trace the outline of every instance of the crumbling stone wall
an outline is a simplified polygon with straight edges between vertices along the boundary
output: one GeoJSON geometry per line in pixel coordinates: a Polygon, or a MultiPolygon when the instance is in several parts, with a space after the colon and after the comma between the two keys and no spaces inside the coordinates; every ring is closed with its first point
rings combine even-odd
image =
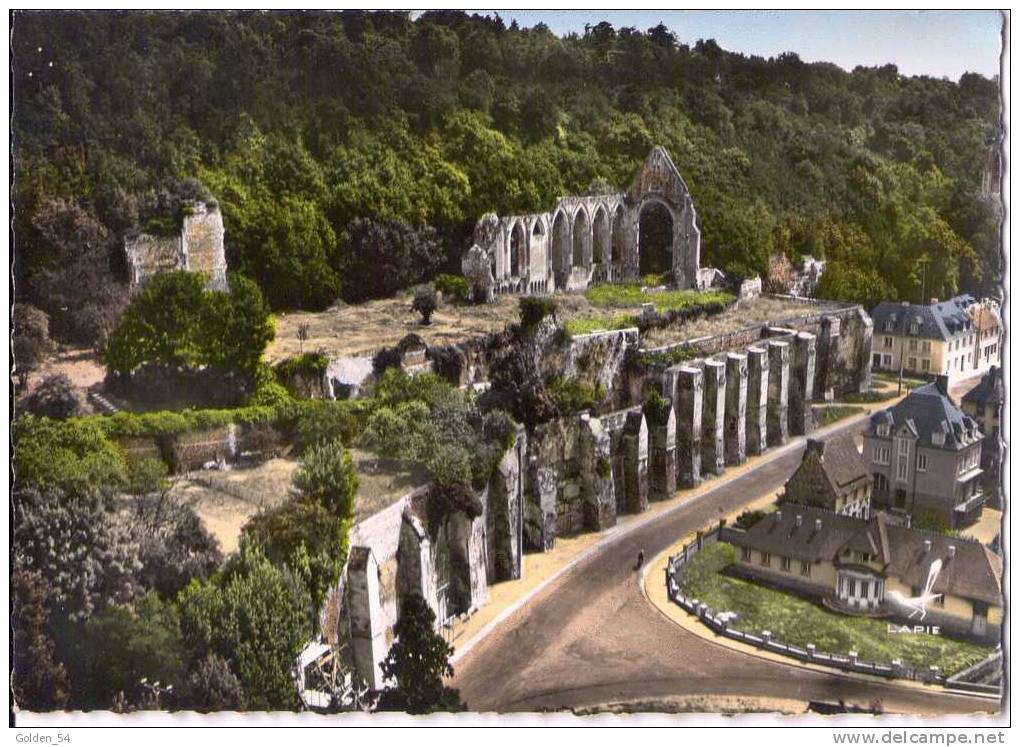
{"type": "Polygon", "coordinates": [[[536,214],[503,216],[488,212],[476,224],[473,246],[462,256],[462,272],[467,280],[473,300],[490,301],[498,294],[544,294],[556,291],[580,291],[597,282],[615,282],[637,278],[642,274],[640,224],[642,212],[653,203],[664,208],[670,222],[670,271],[677,288],[697,288],[700,257],[700,232],[691,193],[663,146],[654,147],[626,192],[562,197],[550,211],[536,214]]]}
{"type": "Polygon", "coordinates": [[[189,207],[183,220],[180,233],[173,236],[158,236],[142,232],[125,236],[124,249],[130,276],[130,286],[133,292],[153,278],[167,271],[184,270],[203,273],[207,278],[207,287],[212,290],[227,290],[227,266],[224,247],[224,228],[219,206],[194,201],[189,207]]]}

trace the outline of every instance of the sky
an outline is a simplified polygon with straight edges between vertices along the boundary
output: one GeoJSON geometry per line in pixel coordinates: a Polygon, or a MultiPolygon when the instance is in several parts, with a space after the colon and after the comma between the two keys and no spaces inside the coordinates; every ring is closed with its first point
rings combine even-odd
{"type": "Polygon", "coordinates": [[[542,21],[557,35],[584,31],[585,24],[595,25],[605,19],[617,28],[630,26],[645,30],[662,22],[676,34],[682,43],[691,44],[702,38],[714,38],[723,49],[770,58],[788,50],[796,53],[806,62],[829,61],[851,71],[857,65],[876,66],[893,62],[904,75],[924,75],[955,80],[968,71],[991,77],[999,73],[1002,16],[996,11],[935,11],[913,10],[885,11],[795,11],[646,10],[636,11],[584,10],[553,11],[501,10],[473,12],[500,15],[508,25],[515,18],[520,26],[531,27],[542,21]]]}

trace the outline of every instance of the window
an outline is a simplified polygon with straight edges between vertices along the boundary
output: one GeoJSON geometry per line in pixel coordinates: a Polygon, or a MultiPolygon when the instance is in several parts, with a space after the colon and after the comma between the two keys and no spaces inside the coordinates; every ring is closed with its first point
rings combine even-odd
{"type": "Polygon", "coordinates": [[[884,364],[887,368],[892,366],[892,358],[891,354],[884,354],[883,358],[884,364]]]}
{"type": "Polygon", "coordinates": [[[742,560],[746,562],[750,562],[751,558],[751,549],[747,547],[743,547],[741,555],[742,560]]]}
{"type": "Polygon", "coordinates": [[[909,342],[909,352],[916,352],[918,348],[918,341],[915,339],[911,339],[909,342]]]}
{"type": "Polygon", "coordinates": [[[945,607],[945,593],[940,593],[934,596],[934,604],[939,607],[945,607]]]}
{"type": "Polygon", "coordinates": [[[886,331],[892,331],[894,328],[894,320],[887,320],[884,327],[886,331]]]}
{"type": "Polygon", "coordinates": [[[930,359],[922,359],[921,364],[921,370],[925,372],[930,371],[930,359]]]}
{"type": "Polygon", "coordinates": [[[893,338],[890,336],[885,336],[884,339],[883,344],[885,348],[893,348],[893,338]]]}
{"type": "Polygon", "coordinates": [[[918,334],[919,328],[918,324],[916,322],[912,322],[910,326],[910,333],[913,334],[918,334]]]}
{"type": "Polygon", "coordinates": [[[889,449],[885,446],[874,446],[873,461],[878,464],[889,465],[889,449]]]}
{"type": "Polygon", "coordinates": [[[897,479],[900,481],[907,481],[908,472],[907,463],[905,459],[899,459],[897,466],[897,479]]]}
{"type": "Polygon", "coordinates": [[[800,574],[803,576],[810,577],[811,573],[811,568],[812,564],[808,561],[801,561],[800,566],[800,574]]]}
{"type": "Polygon", "coordinates": [[[945,433],[941,431],[935,431],[932,435],[932,441],[933,445],[938,446],[944,445],[945,433]]]}
{"type": "Polygon", "coordinates": [[[916,357],[909,357],[908,362],[908,369],[913,371],[917,369],[917,361],[916,357]]]}
{"type": "Polygon", "coordinates": [[[917,456],[917,472],[925,472],[927,469],[927,455],[920,453],[917,456]]]}
{"type": "Polygon", "coordinates": [[[931,349],[931,342],[929,341],[924,341],[922,344],[922,352],[925,353],[930,353],[931,349]]]}
{"type": "Polygon", "coordinates": [[[897,438],[898,455],[905,456],[909,454],[909,441],[905,438],[897,438]]]}
{"type": "Polygon", "coordinates": [[[781,557],[780,560],[781,566],[781,570],[789,572],[790,568],[791,562],[789,557],[781,557]]]}
{"type": "Polygon", "coordinates": [[[761,565],[766,567],[770,566],[771,559],[769,552],[760,552],[761,560],[761,565]]]}

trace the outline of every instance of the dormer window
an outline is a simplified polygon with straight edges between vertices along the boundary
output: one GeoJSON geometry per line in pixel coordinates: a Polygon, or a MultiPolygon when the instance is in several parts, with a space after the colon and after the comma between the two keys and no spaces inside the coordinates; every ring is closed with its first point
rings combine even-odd
{"type": "Polygon", "coordinates": [[[943,446],[945,442],[945,434],[942,430],[932,432],[932,441],[933,445],[938,446],[943,446]]]}
{"type": "Polygon", "coordinates": [[[894,327],[894,322],[891,320],[887,320],[885,324],[885,331],[893,331],[894,327]]]}
{"type": "Polygon", "coordinates": [[[919,327],[916,322],[912,322],[910,326],[910,333],[913,334],[917,335],[919,331],[919,327]]]}
{"type": "Polygon", "coordinates": [[[877,435],[881,437],[888,437],[890,433],[890,425],[886,423],[882,423],[877,426],[877,435]]]}

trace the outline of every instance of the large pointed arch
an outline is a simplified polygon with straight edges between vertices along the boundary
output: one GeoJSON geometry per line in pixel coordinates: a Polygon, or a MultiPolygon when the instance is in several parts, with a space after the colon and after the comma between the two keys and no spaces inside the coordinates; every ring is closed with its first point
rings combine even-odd
{"type": "Polygon", "coordinates": [[[592,227],[593,245],[593,259],[595,264],[608,264],[611,260],[611,226],[607,210],[604,205],[599,205],[595,210],[592,227]]]}
{"type": "Polygon", "coordinates": [[[572,267],[586,267],[590,265],[591,249],[591,224],[586,210],[583,205],[576,210],[572,230],[572,267]]]}

